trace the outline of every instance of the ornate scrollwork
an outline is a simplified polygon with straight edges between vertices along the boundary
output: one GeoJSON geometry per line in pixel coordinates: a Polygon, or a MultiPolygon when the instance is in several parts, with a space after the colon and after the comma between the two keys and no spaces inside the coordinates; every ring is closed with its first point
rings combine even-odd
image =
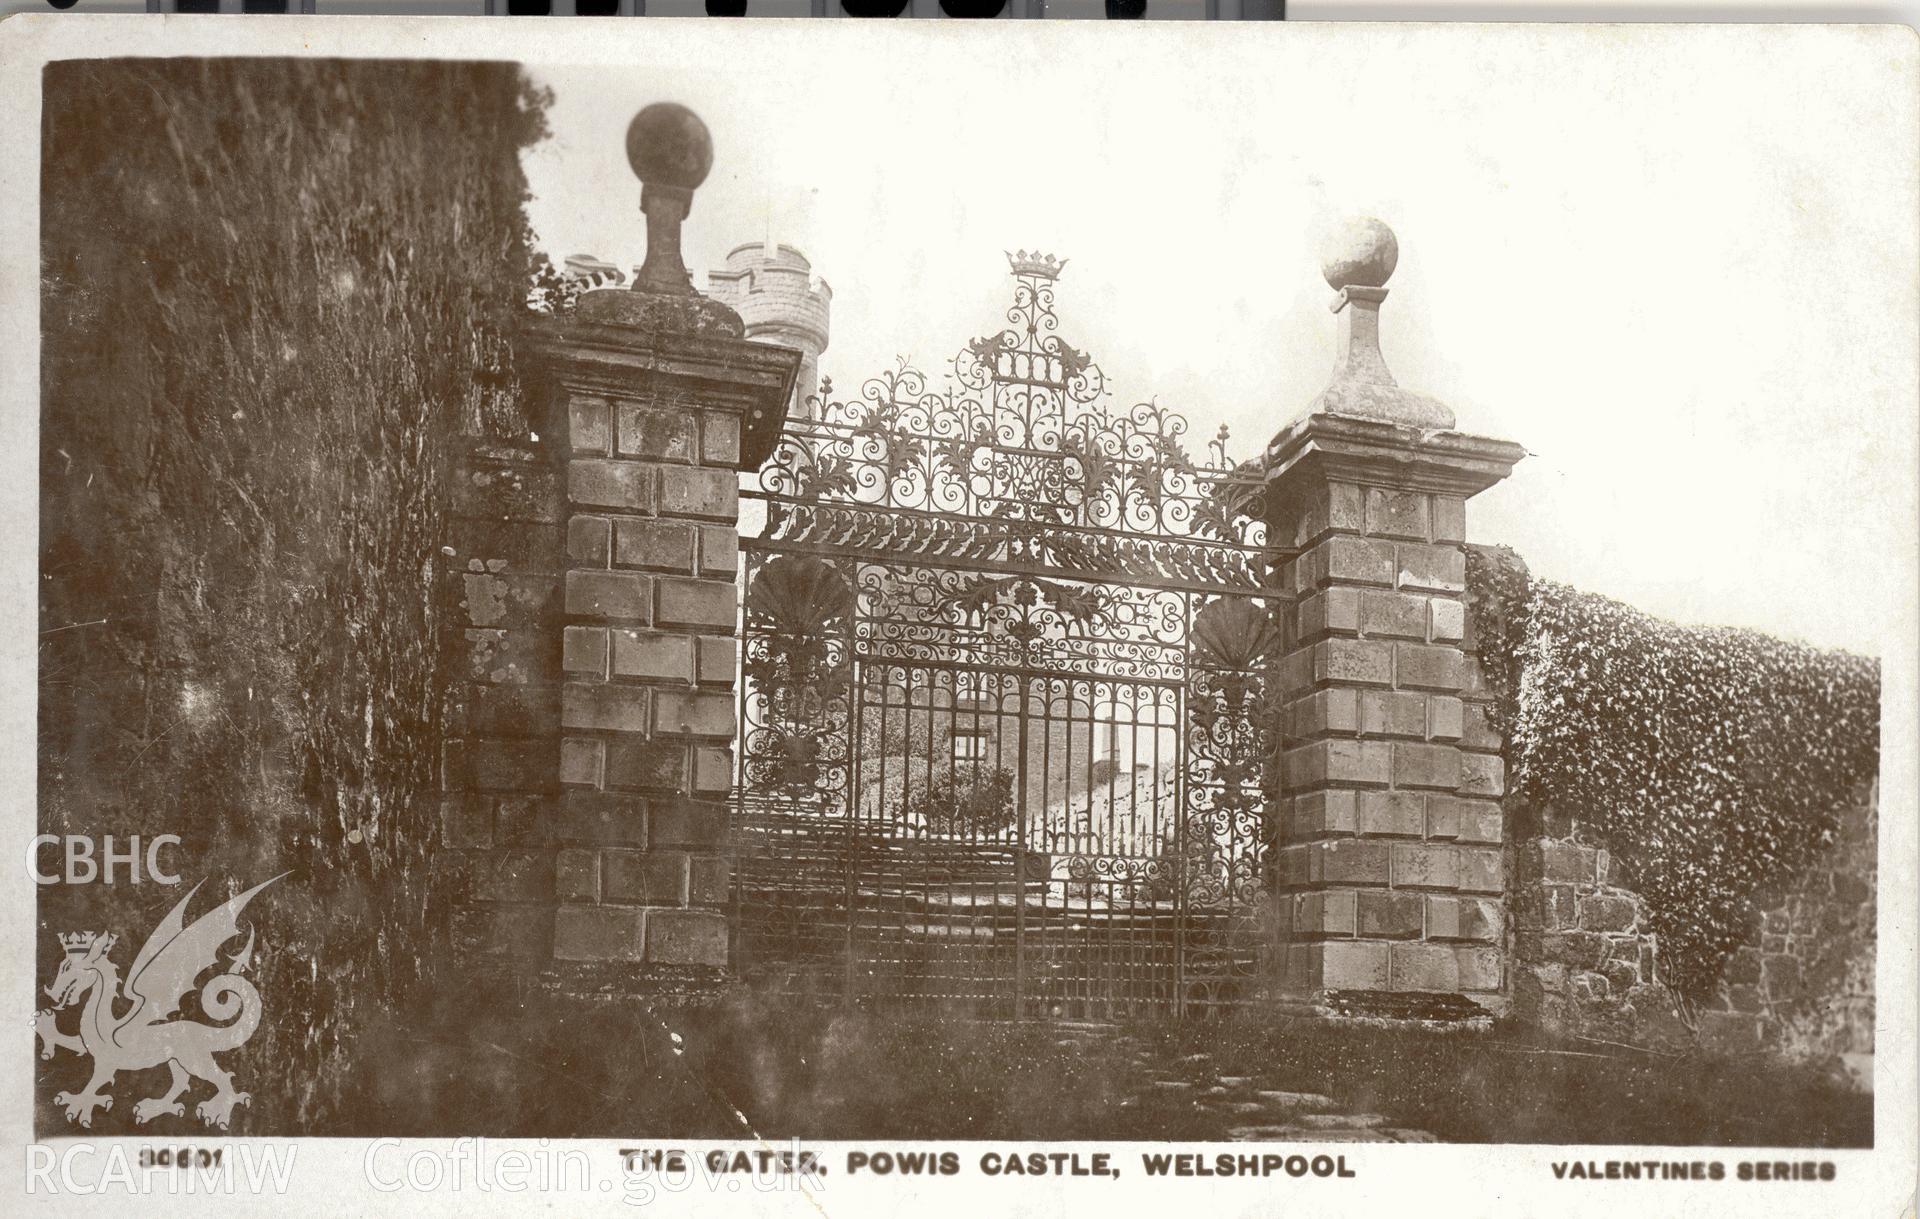
{"type": "Polygon", "coordinates": [[[994,941],[1025,910],[1030,933],[1127,944],[1181,962],[1187,999],[1213,1004],[1240,994],[1248,920],[1263,882],[1269,766],[1278,735],[1265,678],[1284,641],[1269,612],[1263,466],[1231,459],[1224,426],[1191,456],[1187,420],[1154,400],[1114,409],[1098,361],[1063,335],[1054,302],[1061,261],[1025,251],[1010,257],[1015,288],[1001,328],[968,341],[938,379],[904,361],[837,399],[828,383],[805,417],[792,418],[759,484],[767,526],[746,545],[755,569],[746,602],[744,778],[747,790],[816,824],[842,824],[852,880],[833,899],[921,913],[919,935],[939,950],[994,941]]]}
{"type": "Polygon", "coordinates": [[[1061,336],[1053,297],[1059,266],[1024,254],[1013,258],[1015,289],[1005,329],[970,341],[954,358],[949,383],[939,386],[907,362],[868,380],[854,399],[817,401],[808,420],[793,420],[761,479],[760,496],[769,503],[767,539],[784,543],[909,549],[928,557],[992,560],[1033,574],[1097,583],[1160,575],[1251,591],[1259,585],[1258,559],[1264,539],[1263,477],[1257,465],[1230,461],[1223,427],[1200,462],[1186,453],[1184,417],[1150,400],[1117,412],[1108,408],[1105,378],[1095,360],[1061,336]]]}

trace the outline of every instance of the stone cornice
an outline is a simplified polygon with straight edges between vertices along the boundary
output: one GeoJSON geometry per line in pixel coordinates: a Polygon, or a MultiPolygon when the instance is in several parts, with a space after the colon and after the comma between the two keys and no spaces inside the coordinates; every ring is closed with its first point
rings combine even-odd
{"type": "Polygon", "coordinates": [[[1446,430],[1432,430],[1401,423],[1322,412],[1305,415],[1283,430],[1268,446],[1266,460],[1270,501],[1302,485],[1301,480],[1311,475],[1322,480],[1345,481],[1469,497],[1505,479],[1527,451],[1518,443],[1446,430]]]}
{"type": "Polygon", "coordinates": [[[727,335],[670,329],[648,329],[628,323],[548,316],[528,322],[521,331],[523,355],[575,389],[632,399],[640,386],[653,393],[683,393],[697,405],[740,411],[742,424],[740,469],[757,469],[776,447],[802,357],[799,351],[727,335]]]}

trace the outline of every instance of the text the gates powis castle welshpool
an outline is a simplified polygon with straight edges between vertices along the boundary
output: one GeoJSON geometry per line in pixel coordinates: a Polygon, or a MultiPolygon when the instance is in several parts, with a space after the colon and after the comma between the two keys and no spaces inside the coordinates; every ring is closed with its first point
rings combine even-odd
{"type": "Polygon", "coordinates": [[[1269,761],[1276,746],[1265,673],[1284,645],[1268,571],[1262,468],[1228,460],[1225,430],[1192,455],[1183,418],[1152,402],[1115,409],[1098,365],[1063,335],[1054,302],[1064,263],[1024,252],[1010,256],[1014,294],[1001,327],[966,344],[940,379],[903,364],[839,401],[829,385],[792,417],[751,498],[765,504],[764,528],[742,540],[746,569],[735,875],[734,966],[759,984],[868,1002],[937,1001],[986,1015],[1095,1017],[1212,1011],[1254,997],[1264,976],[1259,901],[1266,887],[1269,761]]]}

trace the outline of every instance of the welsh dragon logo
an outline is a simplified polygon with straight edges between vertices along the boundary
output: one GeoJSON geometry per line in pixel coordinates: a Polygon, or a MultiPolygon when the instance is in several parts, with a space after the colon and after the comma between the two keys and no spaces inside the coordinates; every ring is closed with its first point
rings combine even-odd
{"type": "Polygon", "coordinates": [[[196,1106],[196,1115],[209,1126],[228,1127],[234,1106],[249,1102],[249,1093],[233,1090],[231,1074],[221,1068],[213,1056],[239,1047],[249,1039],[260,1021],[261,999],[253,984],[241,976],[251,965],[255,938],[251,927],[240,951],[223,964],[220,950],[240,934],[239,915],[257,894],[282,877],[275,877],[236,896],[186,925],[185,912],[199,885],[170,910],[137,953],[124,986],[110,954],[117,936],[84,931],[59,936],[66,954],[47,992],[54,1005],[34,1015],[43,1060],[62,1048],[93,1058],[93,1077],[82,1092],[55,1094],[69,1121],[90,1128],[95,1109],[112,1110],[113,1098],[105,1092],[119,1071],[139,1071],[165,1063],[171,1071],[166,1093],[136,1102],[132,1116],[141,1124],[163,1115],[184,1116],[181,1096],[196,1078],[212,1083],[216,1093],[196,1106]],[[195,978],[212,966],[220,970],[199,988],[200,1007],[215,1025],[178,1017],[182,999],[195,988],[195,978]],[[77,1035],[62,1032],[56,1023],[60,1011],[84,1000],[77,1035]]]}

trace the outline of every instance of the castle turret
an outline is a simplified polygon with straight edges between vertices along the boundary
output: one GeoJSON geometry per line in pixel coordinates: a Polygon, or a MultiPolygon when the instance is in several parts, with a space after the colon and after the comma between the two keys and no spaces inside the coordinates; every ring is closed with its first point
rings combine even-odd
{"type": "Polygon", "coordinates": [[[738,246],[728,254],[725,266],[708,272],[708,296],[732,308],[744,321],[746,338],[801,351],[803,359],[789,415],[810,416],[808,400],[818,388],[818,359],[829,343],[830,285],[814,275],[808,257],[790,245],[757,242],[738,246]]]}

